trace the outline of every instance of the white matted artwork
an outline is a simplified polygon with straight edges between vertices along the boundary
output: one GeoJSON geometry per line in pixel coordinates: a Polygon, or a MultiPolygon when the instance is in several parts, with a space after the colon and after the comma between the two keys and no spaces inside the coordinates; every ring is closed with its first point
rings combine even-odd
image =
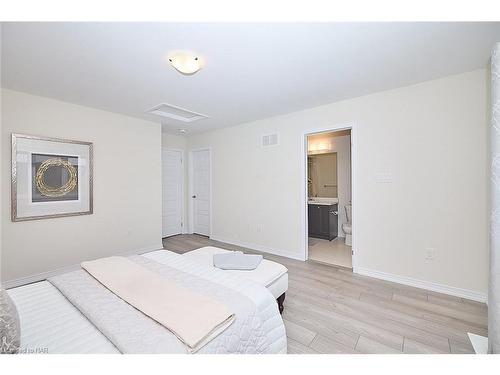
{"type": "Polygon", "coordinates": [[[93,143],[53,138],[48,138],[19,134],[12,134],[11,216],[12,221],[20,221],[90,214],[93,212],[93,143]]]}

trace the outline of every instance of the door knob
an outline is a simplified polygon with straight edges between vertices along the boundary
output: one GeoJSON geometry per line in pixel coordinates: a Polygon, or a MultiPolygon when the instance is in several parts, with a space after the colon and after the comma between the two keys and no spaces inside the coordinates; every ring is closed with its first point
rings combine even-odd
{"type": "Polygon", "coordinates": [[[193,195],[192,198],[196,198],[196,195],[193,195]]]}
{"type": "Polygon", "coordinates": [[[336,216],[338,215],[338,211],[330,211],[330,214],[332,214],[336,216]]]}

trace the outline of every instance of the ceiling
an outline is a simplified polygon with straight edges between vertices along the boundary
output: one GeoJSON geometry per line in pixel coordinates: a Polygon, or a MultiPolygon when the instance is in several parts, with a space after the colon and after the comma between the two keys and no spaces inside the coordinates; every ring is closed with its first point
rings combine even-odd
{"type": "Polygon", "coordinates": [[[183,127],[189,134],[233,125],[436,78],[472,70],[486,66],[493,43],[500,40],[500,23],[315,23],[240,24],[220,23],[198,24],[152,23],[4,23],[2,33],[2,86],[8,88],[162,123],[164,131],[176,133],[183,127]],[[167,55],[176,50],[193,51],[205,59],[205,67],[193,76],[182,76],[168,64],[167,55]],[[162,120],[144,111],[161,103],[167,103],[207,115],[209,118],[190,123],[173,120],[162,120]]]}

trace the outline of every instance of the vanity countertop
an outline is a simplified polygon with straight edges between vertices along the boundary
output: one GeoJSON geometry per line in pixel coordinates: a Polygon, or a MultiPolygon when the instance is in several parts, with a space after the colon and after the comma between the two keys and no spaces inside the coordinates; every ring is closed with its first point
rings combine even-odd
{"type": "Polygon", "coordinates": [[[338,204],[338,198],[330,198],[318,197],[308,198],[308,204],[327,205],[331,205],[338,204]]]}

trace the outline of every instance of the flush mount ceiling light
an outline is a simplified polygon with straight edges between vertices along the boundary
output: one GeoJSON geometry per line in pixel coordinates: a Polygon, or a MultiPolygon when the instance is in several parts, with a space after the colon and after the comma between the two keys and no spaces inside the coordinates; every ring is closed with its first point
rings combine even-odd
{"type": "Polygon", "coordinates": [[[187,75],[192,75],[199,71],[202,67],[201,60],[199,57],[192,54],[186,53],[175,53],[169,57],[169,61],[174,68],[182,74],[187,75]]]}

